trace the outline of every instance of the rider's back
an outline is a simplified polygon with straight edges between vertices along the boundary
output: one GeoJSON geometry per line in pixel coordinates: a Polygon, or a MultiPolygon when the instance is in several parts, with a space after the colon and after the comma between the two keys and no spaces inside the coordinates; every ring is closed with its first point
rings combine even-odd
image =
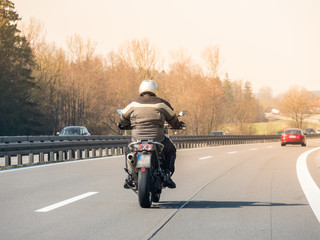
{"type": "Polygon", "coordinates": [[[170,125],[174,126],[179,124],[177,117],[170,104],[166,101],[152,94],[144,94],[144,95],[134,98],[127,106],[122,112],[121,119],[123,123],[130,121],[132,128],[132,136],[133,140],[150,140],[163,141],[165,137],[164,132],[164,124],[166,120],[170,125]]]}

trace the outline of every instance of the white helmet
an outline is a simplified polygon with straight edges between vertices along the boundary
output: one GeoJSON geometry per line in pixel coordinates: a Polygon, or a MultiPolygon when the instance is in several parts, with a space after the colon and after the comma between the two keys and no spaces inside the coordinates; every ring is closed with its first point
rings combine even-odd
{"type": "Polygon", "coordinates": [[[159,89],[157,83],[155,81],[151,80],[144,80],[140,85],[139,89],[139,93],[140,95],[147,92],[150,92],[156,95],[157,95],[159,89]]]}

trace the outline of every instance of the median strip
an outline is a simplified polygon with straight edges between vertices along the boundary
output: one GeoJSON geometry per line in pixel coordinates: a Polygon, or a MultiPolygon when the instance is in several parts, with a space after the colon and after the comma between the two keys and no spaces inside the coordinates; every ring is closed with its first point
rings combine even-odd
{"type": "Polygon", "coordinates": [[[99,193],[97,192],[89,192],[84,194],[65,200],[60,202],[37,210],[34,212],[48,212],[58,208],[66,205],[77,201],[93,195],[99,193]]]}

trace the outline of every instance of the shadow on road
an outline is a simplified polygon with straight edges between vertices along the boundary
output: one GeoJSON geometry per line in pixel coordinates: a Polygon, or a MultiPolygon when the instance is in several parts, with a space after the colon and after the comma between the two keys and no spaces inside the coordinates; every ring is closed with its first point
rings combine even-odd
{"type": "MultiPolygon", "coordinates": [[[[182,208],[197,209],[218,208],[232,208],[253,207],[276,207],[281,206],[279,207],[298,206],[303,206],[307,204],[293,204],[279,203],[257,202],[232,201],[191,201],[182,208]]],[[[182,207],[186,202],[184,201],[160,201],[159,203],[152,206],[152,208],[167,209],[178,209],[182,207]]]]}

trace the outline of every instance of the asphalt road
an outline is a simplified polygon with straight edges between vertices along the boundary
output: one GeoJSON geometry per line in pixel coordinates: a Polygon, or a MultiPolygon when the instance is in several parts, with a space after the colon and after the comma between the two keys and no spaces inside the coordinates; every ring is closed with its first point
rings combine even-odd
{"type": "Polygon", "coordinates": [[[4,171],[0,171],[0,238],[5,240],[18,239],[60,240],[65,239],[127,239],[250,239],[320,239],[320,199],[319,195],[320,175],[320,140],[309,140],[306,147],[294,146],[281,147],[279,143],[271,143],[225,146],[184,150],[178,151],[176,170],[173,178],[177,185],[176,189],[165,189],[158,204],[154,204],[151,209],[141,209],[138,204],[136,193],[122,187],[126,175],[123,169],[123,156],[102,158],[4,171]],[[310,187],[308,173],[312,176],[314,188],[310,187]]]}

